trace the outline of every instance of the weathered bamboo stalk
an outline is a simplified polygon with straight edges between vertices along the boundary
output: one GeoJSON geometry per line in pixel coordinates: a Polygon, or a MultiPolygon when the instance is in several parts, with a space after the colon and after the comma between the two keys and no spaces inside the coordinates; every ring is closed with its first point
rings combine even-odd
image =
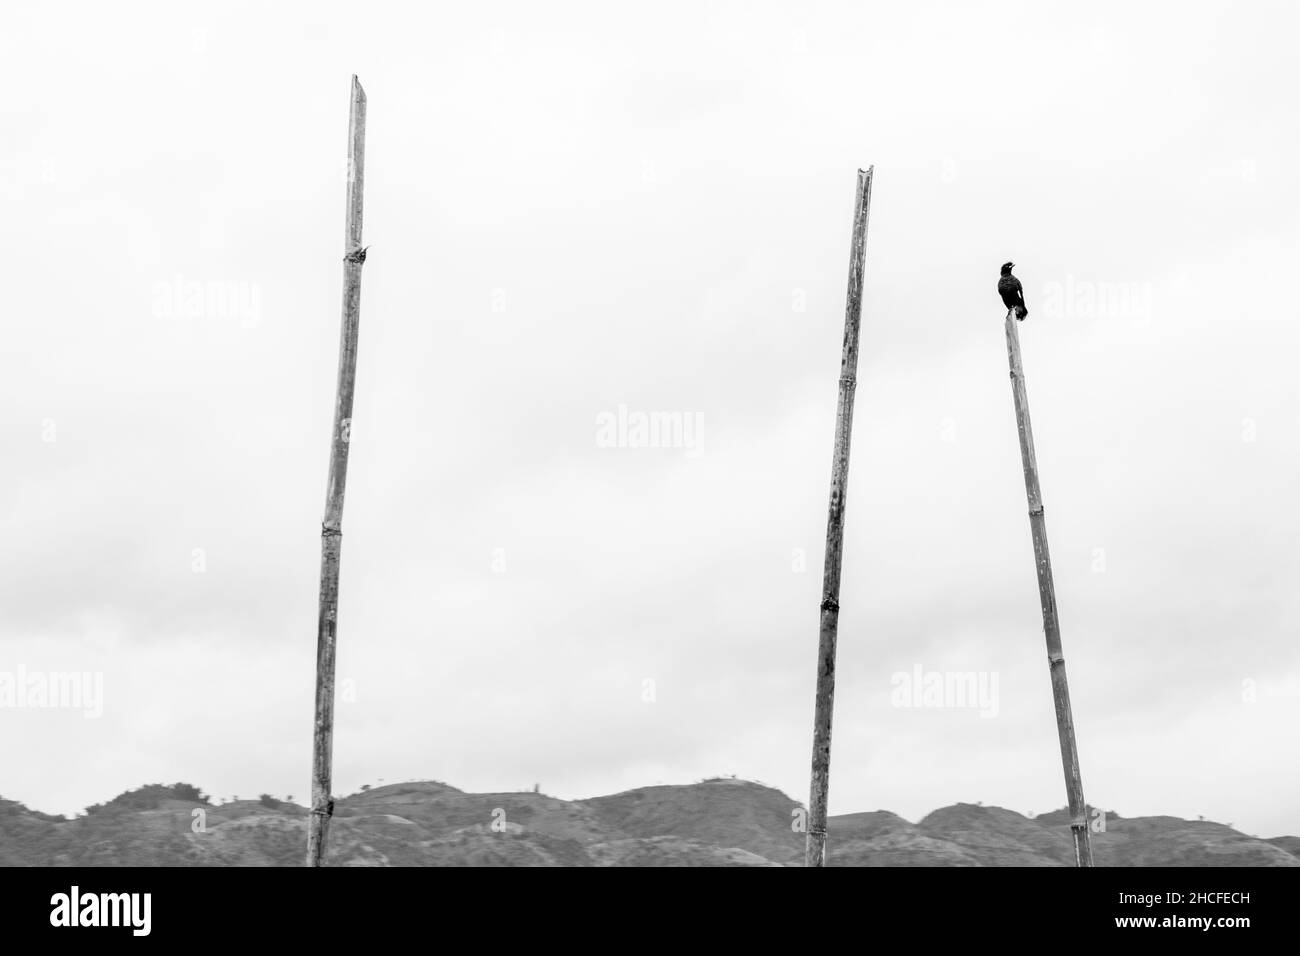
{"type": "Polygon", "coordinates": [[[845,322],[828,515],[820,622],[810,795],[804,866],[820,867],[825,865],[830,756],[843,537],[854,398],[855,394],[867,230],[873,169],[858,170],[849,270],[845,322]]]}
{"type": "Polygon", "coordinates": [[[322,540],[312,778],[312,806],[310,811],[307,866],[322,866],[326,856],[329,823],[334,807],[331,795],[336,636],[343,509],[354,392],[358,337],[361,275],[366,251],[361,245],[362,233],[366,96],[356,76],[352,75],[348,146],[348,167],[342,317],[338,373],[325,511],[322,526],[322,540]]]}
{"type": "Polygon", "coordinates": [[[1093,865],[1086,811],[1062,647],[1045,523],[1017,326],[1013,311],[1008,311],[1005,324],[1010,373],[1019,437],[1049,665],[1077,866],[1088,867],[1093,865]]]}

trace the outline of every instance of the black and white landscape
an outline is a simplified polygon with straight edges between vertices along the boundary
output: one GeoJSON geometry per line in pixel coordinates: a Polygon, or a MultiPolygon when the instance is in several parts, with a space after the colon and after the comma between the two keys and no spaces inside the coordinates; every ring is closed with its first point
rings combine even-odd
{"type": "Polygon", "coordinates": [[[1294,7],[1279,4],[763,3],[249,4],[13,4],[0,24],[0,193],[5,339],[0,355],[0,866],[303,865],[310,807],[323,513],[335,415],[343,273],[364,259],[339,582],[330,865],[802,865],[825,551],[856,173],[873,168],[839,605],[828,837],[830,865],[1066,866],[1074,863],[998,282],[1005,262],[1023,286],[1022,350],[1089,833],[1098,866],[1296,866],[1300,828],[1299,390],[1295,386],[1300,199],[1294,7]],[[363,252],[344,243],[351,76],[367,94],[363,252]]]}

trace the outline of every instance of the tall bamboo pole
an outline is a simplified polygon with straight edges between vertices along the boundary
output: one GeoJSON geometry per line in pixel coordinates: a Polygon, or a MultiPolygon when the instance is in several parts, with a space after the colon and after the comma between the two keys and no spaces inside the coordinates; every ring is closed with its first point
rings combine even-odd
{"type": "Polygon", "coordinates": [[[853,411],[857,372],[866,237],[874,166],[858,171],[850,259],[842,356],[827,527],[819,637],[810,794],[804,866],[821,867],[825,865],[831,736],[843,536],[853,411]]]}
{"type": "Polygon", "coordinates": [[[322,538],[312,778],[312,806],[309,825],[307,865],[322,866],[326,855],[329,822],[335,806],[331,797],[336,638],[342,523],[356,368],[362,264],[365,260],[365,249],[361,246],[362,230],[366,96],[356,76],[352,75],[348,143],[348,168],[341,334],[335,407],[322,538]]]}
{"type": "Polygon", "coordinates": [[[1071,823],[1077,867],[1093,866],[1087,818],[1060,633],[1042,501],[1016,320],[1012,309],[1007,313],[1005,326],[1012,390],[1018,429],[1044,628],[1071,823]]]}

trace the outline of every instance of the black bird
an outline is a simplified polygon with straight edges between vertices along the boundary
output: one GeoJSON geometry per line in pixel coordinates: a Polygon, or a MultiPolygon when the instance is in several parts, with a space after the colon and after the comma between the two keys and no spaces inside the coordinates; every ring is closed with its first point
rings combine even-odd
{"type": "Polygon", "coordinates": [[[1007,309],[1014,310],[1018,320],[1022,320],[1027,316],[1028,310],[1024,303],[1023,289],[1019,280],[1012,275],[1013,261],[1002,264],[1000,277],[997,287],[998,292],[1007,309]]]}

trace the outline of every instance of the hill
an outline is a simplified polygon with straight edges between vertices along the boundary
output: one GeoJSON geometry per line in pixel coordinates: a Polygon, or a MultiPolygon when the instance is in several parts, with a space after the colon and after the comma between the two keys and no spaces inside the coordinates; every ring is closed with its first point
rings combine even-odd
{"type": "MultiPolygon", "coordinates": [[[[648,787],[572,802],[534,792],[470,794],[436,781],[411,782],[370,789],[338,799],[330,839],[329,865],[352,866],[790,866],[802,863],[803,835],[792,829],[802,807],[779,790],[747,781],[721,778],[690,785],[648,787]]],[[[307,808],[269,797],[215,805],[195,787],[152,785],[119,796],[72,819],[41,813],[0,798],[0,865],[301,866],[305,853],[307,808]]],[[[960,804],[936,810],[915,824],[884,810],[831,817],[829,824],[829,865],[898,866],[1065,866],[1073,860],[1064,810],[1029,818],[1004,808],[960,804]]],[[[1117,866],[1300,866],[1300,838],[1254,839],[1222,824],[1169,817],[1125,818],[1108,813],[1105,832],[1092,835],[1096,863],[1117,866]]]]}

